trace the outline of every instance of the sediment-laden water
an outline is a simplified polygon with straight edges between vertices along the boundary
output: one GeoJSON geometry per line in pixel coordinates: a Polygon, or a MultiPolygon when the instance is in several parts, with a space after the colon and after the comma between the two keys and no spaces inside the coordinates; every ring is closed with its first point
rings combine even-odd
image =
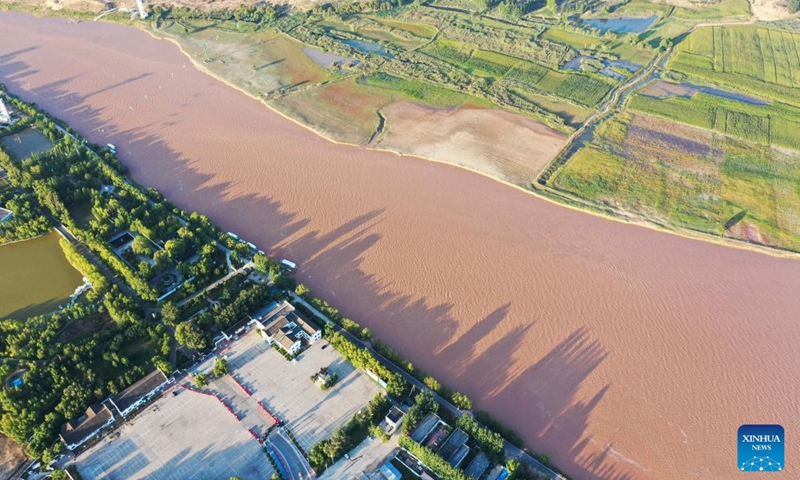
{"type": "MultiPolygon", "coordinates": [[[[473,398],[476,404],[521,432],[533,449],[546,452],[552,461],[578,479],[737,479],[736,430],[743,423],[782,423],[790,435],[800,429],[797,407],[800,333],[800,262],[710,244],[598,218],[552,204],[479,175],[445,165],[329,143],[200,72],[172,45],[123,26],[86,22],[78,24],[0,12],[0,78],[14,92],[63,118],[97,144],[114,143],[137,181],[159,189],[183,208],[198,210],[277,257],[287,257],[301,264],[299,279],[421,367],[473,398]]],[[[787,458],[798,461],[798,442],[789,442],[787,458]]],[[[798,469],[790,460],[783,477],[796,478],[798,469]]]]}

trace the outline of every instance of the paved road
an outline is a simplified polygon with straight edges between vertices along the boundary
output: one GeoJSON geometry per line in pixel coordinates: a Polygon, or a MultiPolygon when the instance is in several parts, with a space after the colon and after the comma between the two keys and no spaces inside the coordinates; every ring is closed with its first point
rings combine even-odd
{"type": "Polygon", "coordinates": [[[284,465],[289,471],[290,480],[307,480],[316,478],[313,471],[307,461],[288,437],[287,438],[280,428],[269,436],[269,440],[277,453],[282,458],[284,465]]]}
{"type": "MultiPolygon", "coordinates": [[[[430,392],[441,406],[458,418],[467,413],[459,409],[454,405],[392,362],[374,350],[370,344],[363,342],[330,320],[306,301],[292,292],[290,292],[294,300],[309,309],[315,316],[332,325],[336,331],[343,335],[356,345],[371,351],[376,358],[385,366],[392,371],[401,375],[410,384],[416,387],[418,391],[426,390],[430,392]]],[[[504,450],[506,457],[516,459],[527,464],[536,471],[553,479],[559,479],[563,477],[508,441],[505,441],[504,450]]]]}

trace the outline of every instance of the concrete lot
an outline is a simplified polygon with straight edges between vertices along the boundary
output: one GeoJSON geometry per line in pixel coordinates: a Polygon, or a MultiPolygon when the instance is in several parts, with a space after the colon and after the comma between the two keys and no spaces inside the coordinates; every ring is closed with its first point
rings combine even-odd
{"type": "MultiPolygon", "coordinates": [[[[318,341],[293,362],[287,361],[279,352],[271,351],[271,347],[253,330],[242,337],[223,352],[228,359],[231,374],[235,375],[252,393],[252,401],[262,401],[270,411],[286,424],[306,452],[316,443],[323,439],[330,438],[335,430],[362,408],[380,391],[380,387],[362,372],[356,370],[331,347],[323,348],[328,343],[324,340],[318,341]],[[324,392],[308,378],[322,367],[326,367],[339,374],[337,385],[324,392]]],[[[233,388],[229,386],[221,393],[242,395],[242,403],[252,403],[244,400],[244,395],[238,387],[233,388]]],[[[249,426],[252,415],[248,413],[246,419],[249,426]]],[[[211,385],[216,388],[218,380],[211,385]]],[[[232,401],[238,405],[240,401],[232,401]]]]}
{"type": "Polygon", "coordinates": [[[128,423],[77,458],[76,463],[81,474],[87,480],[133,479],[174,480],[228,479],[232,476],[240,476],[248,480],[269,478],[273,471],[261,447],[247,431],[245,426],[239,422],[214,398],[173,386],[155,403],[128,423]],[[173,396],[170,392],[176,388],[180,394],[173,396]]]}
{"type": "Polygon", "coordinates": [[[395,432],[388,442],[384,442],[379,438],[368,438],[355,448],[349,452],[350,459],[342,458],[324,472],[318,480],[357,480],[362,472],[367,473],[370,477],[383,478],[381,474],[376,472],[382,464],[389,460],[396,454],[398,448],[399,433],[395,432]]]}

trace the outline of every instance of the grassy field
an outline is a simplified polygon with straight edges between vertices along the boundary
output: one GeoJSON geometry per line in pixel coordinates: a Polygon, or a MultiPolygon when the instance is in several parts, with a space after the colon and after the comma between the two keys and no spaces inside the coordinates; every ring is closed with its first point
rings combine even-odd
{"type": "Polygon", "coordinates": [[[779,101],[800,106],[800,34],[752,26],[710,27],[697,30],[677,46],[676,55],[669,65],[669,69],[705,81],[772,98],[779,101]]]}
{"type": "Polygon", "coordinates": [[[592,143],[578,151],[550,180],[551,186],[582,198],[661,223],[787,249],[800,250],[800,165],[795,158],[765,147],[755,147],[750,144],[647,115],[620,114],[599,128],[592,143]]]}

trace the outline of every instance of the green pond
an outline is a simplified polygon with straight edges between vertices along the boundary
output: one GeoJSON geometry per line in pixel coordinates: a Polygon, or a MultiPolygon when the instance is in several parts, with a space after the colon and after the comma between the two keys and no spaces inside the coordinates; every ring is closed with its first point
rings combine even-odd
{"type": "Polygon", "coordinates": [[[41,153],[50,150],[53,146],[52,142],[42,133],[38,130],[30,128],[19,133],[2,138],[2,146],[15,157],[19,159],[24,159],[36,153],[41,153]]]}
{"type": "Polygon", "coordinates": [[[59,245],[59,237],[57,233],[50,233],[38,238],[8,245],[0,246],[0,319],[7,318],[21,319],[55,310],[60,305],[66,305],[75,289],[83,283],[82,275],[68,263],[59,245]]]}

